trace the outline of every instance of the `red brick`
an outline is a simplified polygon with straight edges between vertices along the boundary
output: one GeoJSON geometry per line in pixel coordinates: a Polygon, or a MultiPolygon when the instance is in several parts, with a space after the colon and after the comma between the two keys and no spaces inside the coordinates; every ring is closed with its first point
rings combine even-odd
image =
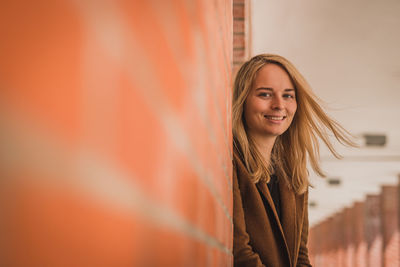
{"type": "Polygon", "coordinates": [[[241,34],[237,34],[233,35],[233,47],[234,49],[243,48],[245,47],[245,36],[241,34]]]}
{"type": "Polygon", "coordinates": [[[234,49],[233,52],[233,58],[234,62],[244,61],[242,62],[244,62],[245,53],[245,49],[243,48],[237,48],[239,49],[234,49]]]}
{"type": "Polygon", "coordinates": [[[79,195],[65,187],[42,185],[37,182],[26,180],[26,176],[24,180],[19,179],[20,183],[9,183],[5,189],[4,185],[0,191],[2,196],[0,207],[3,217],[2,226],[9,231],[2,231],[0,246],[3,254],[0,260],[0,266],[117,266],[132,266],[144,247],[136,242],[149,236],[149,231],[138,226],[141,221],[132,214],[118,211],[98,203],[89,197],[79,195]],[[2,208],[7,200],[6,210],[2,208]],[[131,252],[137,250],[137,254],[131,252]],[[3,246],[5,242],[8,246],[3,246]]]}
{"type": "Polygon", "coordinates": [[[367,245],[365,237],[365,223],[364,217],[365,209],[364,202],[356,202],[353,208],[355,217],[354,218],[354,223],[355,227],[354,231],[355,251],[355,267],[365,267],[367,262],[366,263],[367,255],[367,245]]]}
{"type": "Polygon", "coordinates": [[[399,191],[398,186],[382,186],[381,201],[381,207],[382,227],[383,231],[382,235],[383,245],[383,267],[396,266],[400,266],[400,255],[399,232],[399,191]]]}
{"type": "MultiPolygon", "coordinates": [[[[3,2],[0,11],[0,30],[2,37],[2,45],[0,49],[0,69],[2,86],[0,99],[9,106],[14,108],[28,120],[35,121],[35,126],[46,125],[46,131],[51,131],[55,138],[59,138],[75,145],[78,141],[81,121],[82,81],[82,58],[83,44],[81,15],[76,12],[76,7],[68,1],[42,1],[11,1],[3,2]],[[24,10],[20,10],[22,5],[24,10]]],[[[100,65],[109,63],[100,55],[100,65]]],[[[115,66],[110,65],[112,72],[115,66]]]]}
{"type": "Polygon", "coordinates": [[[236,18],[245,18],[245,5],[243,4],[233,4],[233,16],[234,20],[236,18]]]}
{"type": "MultiPolygon", "coordinates": [[[[51,156],[40,150],[43,168],[24,168],[23,183],[16,185],[13,194],[4,194],[5,187],[0,186],[0,204],[8,213],[2,218],[0,232],[1,248],[6,247],[6,256],[0,256],[0,266],[232,266],[232,255],[215,248],[206,238],[215,240],[229,251],[232,247],[232,201],[231,182],[232,168],[230,156],[232,152],[230,118],[233,19],[232,0],[194,1],[189,5],[176,1],[162,4],[158,1],[103,1],[95,4],[88,2],[77,4],[64,0],[57,1],[45,0],[31,1],[10,1],[0,9],[0,18],[3,36],[0,67],[6,91],[2,91],[0,99],[8,104],[0,116],[12,121],[8,114],[23,114],[18,123],[35,126],[35,132],[27,131],[19,133],[30,140],[37,137],[45,143],[44,149],[57,151],[51,156]],[[119,190],[124,193],[131,191],[151,209],[144,211],[118,202],[119,190]],[[205,240],[201,240],[190,230],[181,226],[180,221],[206,235],[205,240]],[[48,177],[46,166],[52,167],[59,159],[62,168],[51,168],[52,177],[48,177]],[[115,200],[106,200],[97,190],[115,195],[115,200]],[[112,45],[105,38],[97,38],[99,32],[105,35],[113,34],[112,45]],[[82,158],[89,161],[82,164],[88,173],[80,172],[82,158]],[[107,188],[102,187],[99,179],[107,179],[107,188]],[[100,17],[106,17],[103,27],[97,23],[100,17]],[[59,183],[61,188],[53,188],[54,183],[59,183]],[[78,174],[84,177],[64,177],[78,174]]],[[[244,4],[234,4],[233,14],[244,19],[244,4]]],[[[10,138],[4,142],[13,143],[15,139],[10,138]]]]}
{"type": "Polygon", "coordinates": [[[233,33],[245,33],[245,21],[243,20],[233,20],[233,33]]]}
{"type": "Polygon", "coordinates": [[[234,78],[236,74],[239,69],[240,69],[241,65],[240,63],[237,63],[233,65],[233,71],[232,71],[234,76],[233,76],[234,78]]]}
{"type": "Polygon", "coordinates": [[[381,200],[379,195],[367,195],[365,202],[365,235],[367,246],[367,252],[368,262],[369,266],[381,266],[382,260],[382,235],[381,228],[382,230],[381,219],[381,208],[380,202],[381,200]]]}

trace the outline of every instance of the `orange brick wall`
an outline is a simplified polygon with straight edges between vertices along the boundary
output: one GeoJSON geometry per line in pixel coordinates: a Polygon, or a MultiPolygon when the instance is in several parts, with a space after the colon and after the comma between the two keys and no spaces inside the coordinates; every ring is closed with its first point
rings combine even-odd
{"type": "Polygon", "coordinates": [[[330,266],[367,267],[385,267],[400,266],[400,204],[400,197],[399,193],[400,183],[399,179],[399,184],[392,186],[386,185],[382,187],[379,195],[368,195],[363,202],[356,202],[350,207],[346,208],[327,219],[314,226],[310,230],[310,257],[314,267],[321,267],[330,266]]]}
{"type": "Polygon", "coordinates": [[[1,128],[0,151],[0,266],[232,266],[231,126],[230,121],[233,8],[232,0],[196,1],[144,1],[12,0],[2,4],[0,11],[0,124],[1,128]]]}

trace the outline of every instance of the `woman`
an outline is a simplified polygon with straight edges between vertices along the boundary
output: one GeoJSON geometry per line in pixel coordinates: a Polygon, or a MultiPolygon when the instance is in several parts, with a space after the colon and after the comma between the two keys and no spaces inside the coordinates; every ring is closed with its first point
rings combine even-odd
{"type": "Polygon", "coordinates": [[[323,111],[304,78],[289,61],[279,55],[263,54],[254,57],[243,64],[236,76],[233,94],[233,130],[234,152],[233,188],[234,208],[233,212],[234,224],[234,265],[247,267],[256,266],[279,267],[294,266],[310,266],[307,247],[308,229],[308,172],[306,167],[307,159],[318,175],[324,176],[318,162],[319,153],[318,138],[322,140],[336,157],[339,157],[328,137],[328,132],[332,133],[341,144],[354,145],[349,134],[323,111]]]}

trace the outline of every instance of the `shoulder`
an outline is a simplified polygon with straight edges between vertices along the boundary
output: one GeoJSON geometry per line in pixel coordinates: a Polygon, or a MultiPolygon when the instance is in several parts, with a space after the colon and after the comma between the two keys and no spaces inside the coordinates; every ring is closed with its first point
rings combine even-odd
{"type": "Polygon", "coordinates": [[[233,173],[232,177],[233,181],[233,185],[234,191],[238,192],[239,191],[242,196],[246,195],[249,193],[253,193],[257,191],[256,186],[252,179],[250,174],[245,166],[244,162],[242,159],[241,155],[234,150],[233,157],[233,173]]]}
{"type": "Polygon", "coordinates": [[[307,187],[306,191],[299,194],[298,193],[294,193],[296,201],[298,205],[298,206],[307,207],[308,207],[308,189],[307,187]]]}

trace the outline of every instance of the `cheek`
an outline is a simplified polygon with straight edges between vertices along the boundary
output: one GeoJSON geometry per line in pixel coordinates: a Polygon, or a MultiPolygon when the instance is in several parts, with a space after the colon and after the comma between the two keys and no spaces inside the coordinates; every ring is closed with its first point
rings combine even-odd
{"type": "Polygon", "coordinates": [[[297,110],[297,105],[294,105],[294,106],[291,111],[292,112],[292,116],[290,122],[290,126],[292,124],[295,119],[297,110]]]}
{"type": "Polygon", "coordinates": [[[295,117],[297,110],[297,105],[294,105],[290,107],[289,111],[291,116],[290,115],[289,126],[293,123],[294,119],[295,121],[295,117]]]}
{"type": "Polygon", "coordinates": [[[262,112],[262,111],[264,108],[264,103],[258,99],[254,98],[248,100],[244,105],[245,112],[246,110],[248,114],[252,114],[262,112]]]}
{"type": "Polygon", "coordinates": [[[246,102],[245,102],[243,107],[243,111],[245,118],[249,117],[254,113],[255,109],[254,100],[253,102],[251,101],[246,100],[246,102]]]}
{"type": "Polygon", "coordinates": [[[297,103],[296,102],[292,104],[294,105],[292,106],[291,107],[291,112],[293,116],[294,116],[297,110],[297,103]]]}
{"type": "Polygon", "coordinates": [[[258,113],[257,108],[254,104],[254,102],[250,103],[245,103],[243,109],[243,117],[245,125],[250,128],[255,128],[258,123],[258,113]]]}

